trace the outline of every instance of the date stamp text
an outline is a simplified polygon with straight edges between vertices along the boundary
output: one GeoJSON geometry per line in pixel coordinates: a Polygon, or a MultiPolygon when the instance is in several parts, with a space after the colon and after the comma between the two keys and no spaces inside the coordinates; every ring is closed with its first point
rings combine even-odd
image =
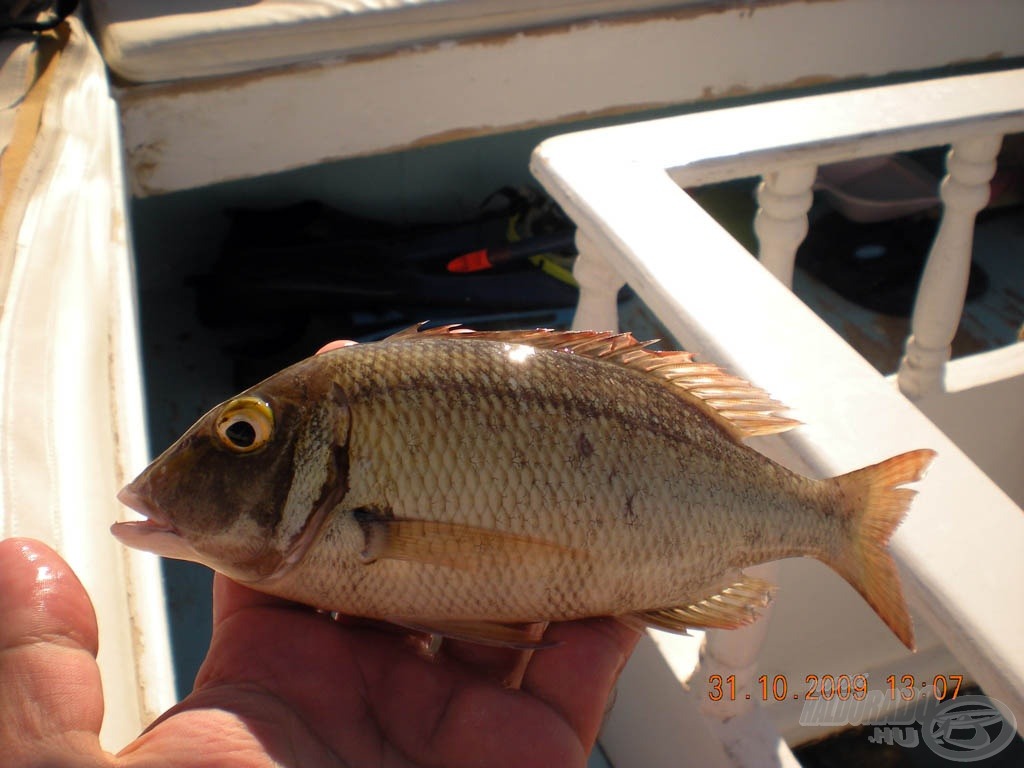
{"type": "Polygon", "coordinates": [[[754,680],[739,680],[736,675],[713,674],[708,677],[705,695],[710,702],[743,702],[758,703],[796,701],[801,705],[799,725],[834,728],[867,727],[871,729],[867,738],[870,743],[915,748],[923,742],[934,754],[954,762],[974,762],[996,754],[1006,748],[1015,737],[1017,724],[1013,714],[1003,703],[984,695],[977,695],[965,686],[963,674],[940,674],[923,678],[910,674],[891,674],[871,687],[866,674],[808,674],[801,680],[792,680],[785,674],[761,675],[754,680]]]}

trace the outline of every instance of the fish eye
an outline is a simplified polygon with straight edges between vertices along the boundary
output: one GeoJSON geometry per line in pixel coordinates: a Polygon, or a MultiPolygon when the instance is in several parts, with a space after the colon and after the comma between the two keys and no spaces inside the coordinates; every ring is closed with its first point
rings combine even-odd
{"type": "Polygon", "coordinates": [[[242,397],[229,402],[222,411],[217,421],[216,432],[221,443],[228,449],[236,453],[249,453],[257,450],[267,443],[273,434],[274,420],[272,411],[267,403],[257,397],[242,397]]]}

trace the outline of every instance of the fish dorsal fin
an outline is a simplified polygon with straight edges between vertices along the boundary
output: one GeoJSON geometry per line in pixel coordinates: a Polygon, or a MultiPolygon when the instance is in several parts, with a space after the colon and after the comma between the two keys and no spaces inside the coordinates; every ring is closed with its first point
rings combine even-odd
{"type": "Polygon", "coordinates": [[[630,618],[659,629],[685,634],[688,628],[711,628],[734,629],[751,623],[759,617],[761,610],[770,604],[775,587],[764,580],[742,574],[739,580],[723,589],[701,600],[686,606],[657,609],[631,614],[630,618]]]}
{"type": "Polygon", "coordinates": [[[752,384],[725,371],[712,363],[694,361],[692,352],[654,351],[646,348],[655,341],[639,342],[631,334],[606,331],[556,331],[545,329],[521,331],[474,331],[455,324],[428,329],[415,326],[393,335],[388,339],[405,339],[413,337],[468,339],[480,339],[526,345],[541,349],[548,349],[585,356],[641,372],[665,384],[683,400],[703,411],[737,440],[754,436],[781,433],[797,426],[801,423],[780,414],[786,407],[752,384]]]}

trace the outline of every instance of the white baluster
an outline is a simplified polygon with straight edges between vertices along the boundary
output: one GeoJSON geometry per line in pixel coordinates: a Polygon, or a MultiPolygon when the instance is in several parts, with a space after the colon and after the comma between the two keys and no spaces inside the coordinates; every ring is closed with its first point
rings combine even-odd
{"type": "Polygon", "coordinates": [[[573,270],[573,275],[579,286],[579,298],[572,325],[574,330],[618,330],[617,295],[625,282],[610,266],[593,241],[579,229],[575,237],[578,253],[573,270]]]}
{"type": "Polygon", "coordinates": [[[899,366],[898,381],[901,391],[910,398],[919,398],[942,389],[945,364],[951,357],[951,344],[963,310],[970,270],[975,216],[988,202],[990,191],[989,182],[995,171],[1002,136],[982,136],[958,141],[951,146],[947,156],[947,173],[939,189],[944,205],[943,218],[931,249],[917,295],[906,352],[899,366]]]}
{"type": "MultiPolygon", "coordinates": [[[[701,712],[712,722],[724,723],[751,710],[762,697],[757,684],[757,660],[768,629],[772,605],[761,610],[761,617],[753,625],[733,630],[708,630],[700,649],[699,662],[692,679],[697,683],[690,686],[699,692],[707,690],[710,676],[719,674],[724,682],[731,675],[735,675],[735,698],[731,694],[731,689],[717,702],[705,697],[701,703],[701,712]]],[[[745,569],[745,573],[775,584],[779,582],[780,565],[777,561],[745,569]]],[[[720,731],[719,736],[725,739],[725,734],[720,731]]]]}
{"type": "Polygon", "coordinates": [[[792,287],[793,273],[797,248],[804,239],[808,230],[807,213],[813,201],[812,187],[817,173],[817,166],[797,166],[778,170],[765,175],[757,190],[758,209],[754,222],[754,228],[759,240],[759,259],[765,268],[788,287],[792,287]]]}

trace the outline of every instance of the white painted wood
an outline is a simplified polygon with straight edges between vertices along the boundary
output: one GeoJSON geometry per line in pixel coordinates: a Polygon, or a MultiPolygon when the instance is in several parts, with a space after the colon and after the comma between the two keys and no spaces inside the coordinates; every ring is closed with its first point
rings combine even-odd
{"type": "MultiPolygon", "coordinates": [[[[1024,70],[886,87],[709,112],[563,136],[545,142],[535,151],[531,167],[536,175],[620,274],[684,346],[727,366],[767,389],[788,405],[805,425],[770,442],[784,462],[819,476],[835,475],[912,448],[933,447],[939,455],[891,549],[902,572],[907,600],[926,641],[931,632],[954,653],[960,669],[928,670],[966,673],[1015,713],[1019,723],[1024,715],[1024,614],[1006,608],[1024,603],[1019,554],[1024,548],[1024,514],[958,447],[778,281],[772,277],[680,188],[715,181],[968,139],[1024,130],[1024,70]]],[[[897,665],[908,655],[869,613],[854,627],[820,618],[821,605],[795,606],[785,627],[773,622],[768,631],[791,639],[809,636],[821,655],[812,669],[793,657],[792,674],[824,674],[823,662],[850,674],[897,665]],[[876,665],[859,655],[867,639],[871,639],[876,665]],[[860,668],[843,666],[855,657],[860,668]]],[[[1022,445],[1006,448],[1018,457],[1022,445]]]]}
{"type": "Polygon", "coordinates": [[[96,611],[100,638],[98,659],[106,710],[99,739],[106,750],[118,751],[175,701],[159,559],[124,548],[109,533],[109,525],[124,513],[114,496],[122,484],[145,465],[147,453],[131,259],[126,232],[126,204],[116,106],[110,97],[105,66],[78,18],[71,18],[71,39],[57,60],[34,144],[11,200],[6,200],[0,239],[0,260],[12,264],[0,321],[0,537],[27,536],[46,541],[70,563],[88,591],[96,611]]]}
{"type": "MultiPolygon", "coordinates": [[[[735,697],[723,697],[719,702],[708,699],[701,701],[701,712],[713,720],[722,722],[749,712],[755,708],[760,694],[757,680],[761,673],[758,669],[759,653],[770,625],[772,606],[762,611],[761,619],[751,625],[734,631],[714,629],[708,631],[701,646],[698,664],[693,677],[703,685],[715,675],[727,680],[730,675],[735,676],[735,697]]],[[[746,569],[749,575],[775,584],[779,582],[780,563],[773,562],[746,569]]]]}
{"type": "MultiPolygon", "coordinates": [[[[685,764],[713,768],[727,768],[733,764],[722,745],[699,713],[697,700],[683,694],[683,682],[669,665],[670,658],[663,653],[649,633],[642,638],[629,662],[623,671],[616,688],[615,702],[605,719],[599,740],[602,748],[615,768],[676,768],[685,764]]],[[[685,641],[693,639],[671,637],[685,641]]]]}
{"type": "Polygon", "coordinates": [[[791,289],[797,249],[806,236],[808,229],[807,213],[813,202],[813,186],[817,170],[817,166],[798,166],[779,169],[766,175],[757,188],[757,198],[759,205],[754,221],[754,228],[759,240],[759,258],[763,266],[785,285],[791,289]]]}
{"type": "Polygon", "coordinates": [[[1013,449],[1024,442],[1024,341],[1003,348],[952,360],[944,366],[942,386],[935,392],[915,401],[915,405],[938,426],[1020,506],[1024,509],[1024,474],[1019,451],[1013,449]]]}
{"type": "MultiPolygon", "coordinates": [[[[710,729],[720,740],[734,765],[769,768],[800,765],[767,715],[775,701],[761,702],[761,686],[757,679],[764,673],[760,658],[760,652],[770,627],[774,606],[769,606],[754,624],[734,631],[708,630],[701,645],[699,661],[690,679],[693,687],[707,686],[712,677],[727,681],[732,677],[735,682],[735,699],[731,694],[733,686],[728,686],[730,694],[717,701],[705,696],[700,700],[700,711],[708,721],[710,729]]],[[[774,562],[746,569],[750,575],[778,585],[781,569],[780,563],[774,562]]]]}
{"type": "Polygon", "coordinates": [[[579,285],[580,293],[572,325],[574,330],[618,330],[617,294],[625,283],[604,257],[599,246],[579,230],[575,238],[578,254],[573,267],[573,276],[579,285]]]}
{"type": "MultiPolygon", "coordinates": [[[[263,70],[287,64],[372,54],[447,40],[543,28],[626,14],[658,14],[708,2],[704,0],[252,0],[246,3],[215,0],[125,0],[89,0],[94,30],[110,68],[119,78],[129,82],[163,82],[263,70]]],[[[751,5],[764,4],[766,0],[744,0],[751,5]]],[[[722,6],[731,1],[711,0],[722,6]]]]}
{"type": "MultiPolygon", "coordinates": [[[[707,674],[693,671],[698,656],[704,649],[705,631],[693,630],[689,636],[653,631],[648,632],[624,671],[618,689],[617,701],[621,703],[613,709],[602,730],[600,740],[607,751],[617,756],[616,768],[677,768],[681,765],[736,765],[764,766],[768,768],[795,768],[798,763],[768,716],[772,710],[767,706],[745,706],[728,720],[701,716],[709,702],[702,696],[709,688],[707,674]],[[681,692],[680,681],[688,680],[689,696],[681,692]]],[[[770,575],[770,570],[759,573],[763,577],[770,575]]]]}
{"type": "MultiPolygon", "coordinates": [[[[285,170],[337,159],[576,119],[817,84],[1024,55],[1024,4],[1002,0],[846,0],[826,3],[793,0],[752,7],[747,2],[701,4],[695,8],[412,48],[385,54],[156,85],[123,87],[118,94],[134,194],[148,195],[285,170]],[[942,18],[942,24],[921,24],[924,18],[942,18]]],[[[746,136],[766,130],[759,121],[729,128],[746,136]]]]}
{"type": "Polygon", "coordinates": [[[944,213],[921,280],[912,319],[912,332],[899,368],[898,379],[901,391],[910,398],[917,398],[940,391],[944,366],[951,356],[951,344],[961,316],[967,291],[972,252],[974,219],[977,213],[987,204],[990,193],[989,183],[996,169],[996,160],[1002,141],[1002,135],[987,135],[962,139],[954,143],[947,155],[947,174],[939,189],[944,205],[944,213]]]}

